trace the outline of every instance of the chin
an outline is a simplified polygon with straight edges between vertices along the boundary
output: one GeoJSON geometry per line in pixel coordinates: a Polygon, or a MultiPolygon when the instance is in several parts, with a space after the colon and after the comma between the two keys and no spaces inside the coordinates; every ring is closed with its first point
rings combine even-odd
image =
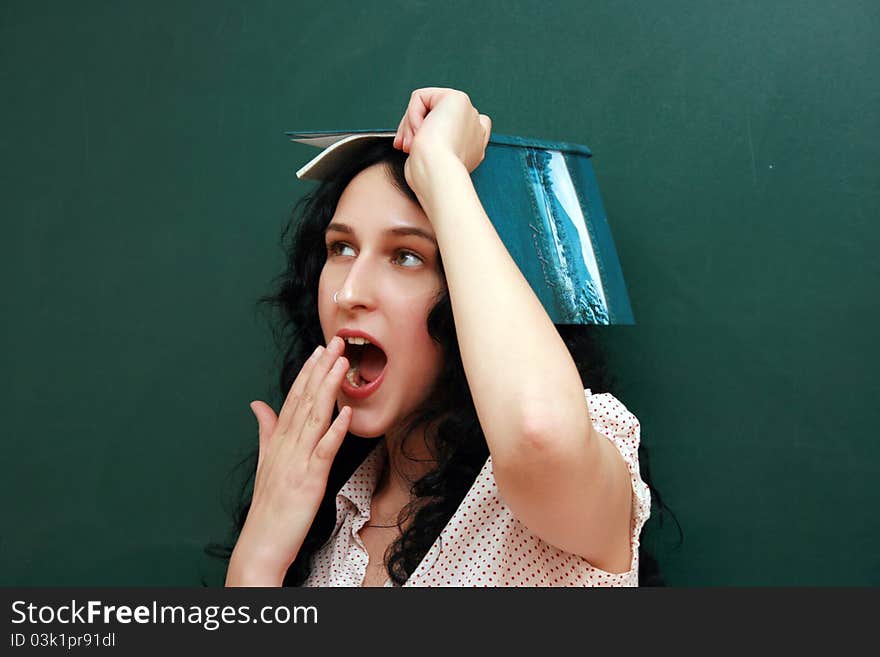
{"type": "Polygon", "coordinates": [[[363,438],[377,438],[381,437],[386,433],[387,429],[383,424],[371,421],[364,417],[362,411],[354,410],[348,431],[354,435],[363,438]]]}

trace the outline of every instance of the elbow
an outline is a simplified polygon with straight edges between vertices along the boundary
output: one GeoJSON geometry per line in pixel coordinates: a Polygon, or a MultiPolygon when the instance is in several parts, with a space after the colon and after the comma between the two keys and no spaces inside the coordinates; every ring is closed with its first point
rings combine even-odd
{"type": "Polygon", "coordinates": [[[557,446],[561,436],[554,419],[547,412],[531,412],[523,414],[520,420],[518,435],[522,448],[537,453],[551,452],[557,446]]]}
{"type": "Polygon", "coordinates": [[[534,469],[557,468],[583,458],[584,449],[590,445],[592,425],[585,405],[550,404],[546,403],[519,403],[517,412],[508,414],[507,422],[497,424],[498,434],[487,437],[495,464],[511,471],[519,470],[534,471],[534,469]]]}
{"type": "Polygon", "coordinates": [[[585,435],[579,431],[576,418],[559,418],[545,411],[534,411],[523,414],[520,418],[513,443],[517,446],[516,451],[520,458],[531,463],[550,463],[563,461],[571,457],[574,450],[583,448],[585,435]]]}

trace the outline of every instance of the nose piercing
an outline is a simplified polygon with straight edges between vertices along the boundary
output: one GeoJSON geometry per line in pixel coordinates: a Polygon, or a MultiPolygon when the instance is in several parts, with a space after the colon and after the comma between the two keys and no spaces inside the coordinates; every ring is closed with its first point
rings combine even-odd
{"type": "Polygon", "coordinates": [[[338,306],[338,291],[334,293],[333,298],[333,302],[337,304],[338,306]]]}

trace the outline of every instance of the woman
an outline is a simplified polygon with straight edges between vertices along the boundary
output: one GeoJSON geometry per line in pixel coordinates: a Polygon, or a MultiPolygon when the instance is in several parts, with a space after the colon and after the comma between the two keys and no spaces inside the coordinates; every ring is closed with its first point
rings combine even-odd
{"type": "Polygon", "coordinates": [[[306,209],[292,258],[294,267],[279,297],[299,331],[289,350],[281,385],[289,392],[278,416],[264,401],[251,403],[259,425],[259,450],[254,489],[227,571],[227,585],[637,585],[639,532],[649,513],[650,497],[638,469],[638,422],[615,398],[583,390],[577,367],[556,329],[497,236],[476,195],[469,175],[482,161],[491,131],[491,120],[477,111],[466,94],[452,89],[426,88],[414,91],[390,149],[378,146],[320,188],[306,209]]]}

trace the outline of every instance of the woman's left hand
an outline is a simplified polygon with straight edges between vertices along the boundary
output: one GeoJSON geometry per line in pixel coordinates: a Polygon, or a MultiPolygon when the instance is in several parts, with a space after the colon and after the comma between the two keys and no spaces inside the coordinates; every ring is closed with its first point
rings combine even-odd
{"type": "Polygon", "coordinates": [[[415,90],[412,94],[406,111],[399,125],[393,146],[409,154],[406,166],[407,180],[414,189],[425,175],[429,175],[430,165],[448,155],[455,157],[471,173],[483,160],[491,132],[491,119],[474,108],[468,95],[460,90],[430,87],[415,90]]]}

